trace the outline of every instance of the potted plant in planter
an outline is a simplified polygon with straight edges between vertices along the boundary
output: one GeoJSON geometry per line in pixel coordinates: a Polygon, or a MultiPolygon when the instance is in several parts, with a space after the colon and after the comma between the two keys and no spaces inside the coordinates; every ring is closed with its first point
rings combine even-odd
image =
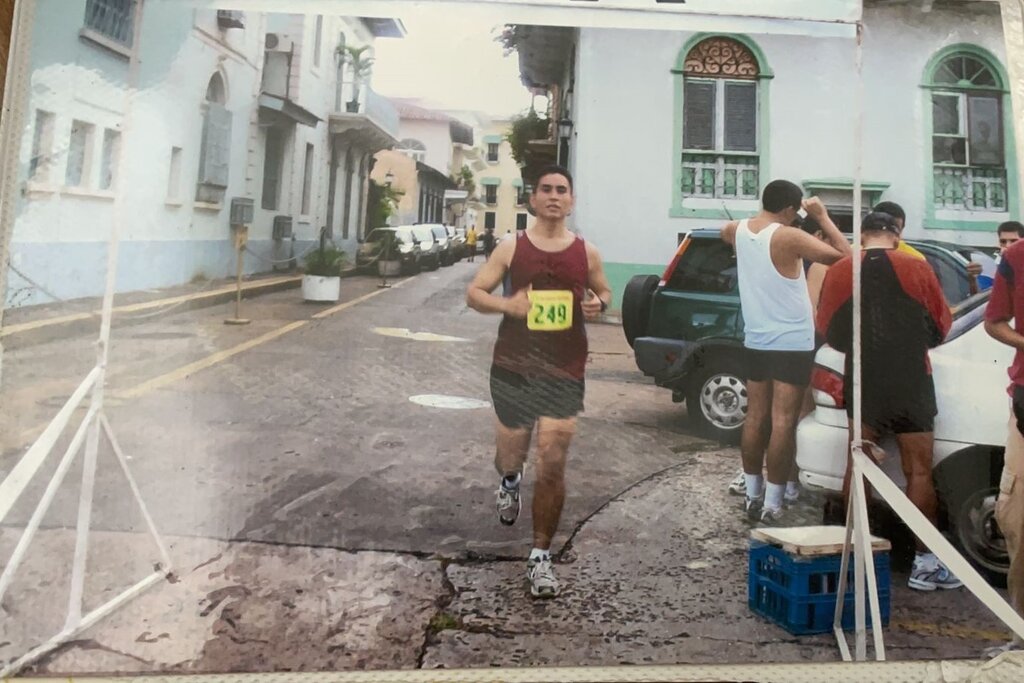
{"type": "Polygon", "coordinates": [[[378,262],[378,273],[382,278],[393,277],[397,277],[401,275],[402,267],[399,250],[401,242],[396,233],[393,231],[386,234],[383,240],[378,262]]]}
{"type": "Polygon", "coordinates": [[[314,250],[306,259],[302,284],[302,291],[304,300],[318,302],[337,302],[340,297],[340,279],[341,271],[345,261],[345,252],[331,247],[314,250]]]}
{"type": "Polygon", "coordinates": [[[349,64],[353,80],[352,99],[346,103],[346,112],[355,113],[359,111],[359,104],[360,88],[362,84],[370,75],[374,61],[374,57],[363,57],[364,53],[370,49],[370,45],[359,47],[344,45],[339,45],[336,49],[336,53],[345,62],[349,64]]]}

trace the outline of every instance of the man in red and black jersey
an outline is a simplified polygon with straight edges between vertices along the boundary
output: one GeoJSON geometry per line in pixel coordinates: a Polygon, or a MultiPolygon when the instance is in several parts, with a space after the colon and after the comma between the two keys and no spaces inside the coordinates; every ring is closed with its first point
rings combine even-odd
{"type": "MultiPolygon", "coordinates": [[[[863,220],[861,287],[862,428],[864,441],[877,443],[884,434],[893,434],[898,444],[909,498],[933,524],[937,521],[938,502],[932,479],[934,420],[937,411],[928,350],[940,344],[952,326],[951,314],[937,278],[926,261],[898,251],[901,227],[892,215],[873,211],[863,220]]],[[[846,354],[844,399],[853,435],[853,321],[853,257],[846,257],[832,266],[824,280],[816,320],[817,327],[831,347],[846,354]]],[[[961,583],[920,541],[908,585],[919,590],[960,587],[961,583]]],[[[843,497],[848,497],[852,463],[848,459],[843,497]]]]}
{"type": "Polygon", "coordinates": [[[560,593],[549,550],[558,525],[565,497],[564,474],[568,450],[576,428],[576,414],[583,410],[585,368],[588,350],[585,320],[593,320],[608,307],[612,295],[597,248],[569,230],[565,223],[574,203],[572,175],[562,166],[550,166],[540,170],[529,201],[537,219],[532,226],[499,243],[467,289],[467,304],[478,312],[502,314],[490,375],[491,396],[497,417],[497,443],[495,465],[501,477],[497,494],[497,510],[500,523],[513,525],[521,510],[520,489],[523,469],[536,427],[536,481],[532,504],[533,546],[526,568],[533,597],[551,598],[560,593]],[[505,281],[508,291],[505,297],[491,293],[505,281]]]}

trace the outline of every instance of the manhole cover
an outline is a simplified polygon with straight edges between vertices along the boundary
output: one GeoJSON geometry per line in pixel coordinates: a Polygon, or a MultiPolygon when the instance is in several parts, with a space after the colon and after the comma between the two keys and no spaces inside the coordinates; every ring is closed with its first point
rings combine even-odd
{"type": "Polygon", "coordinates": [[[464,410],[471,409],[478,409],[490,407],[489,402],[471,398],[445,395],[427,394],[429,395],[419,395],[410,397],[410,401],[417,404],[429,407],[464,410]]]}
{"type": "Polygon", "coordinates": [[[464,338],[437,334],[426,332],[412,332],[405,328],[389,328],[379,327],[372,330],[379,335],[415,340],[413,341],[442,342],[469,342],[470,340],[464,338]]]}

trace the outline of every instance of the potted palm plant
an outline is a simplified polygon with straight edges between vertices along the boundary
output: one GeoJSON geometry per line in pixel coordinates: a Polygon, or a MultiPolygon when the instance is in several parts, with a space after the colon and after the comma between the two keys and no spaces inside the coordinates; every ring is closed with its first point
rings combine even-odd
{"type": "Polygon", "coordinates": [[[352,113],[359,112],[359,99],[361,86],[370,75],[375,59],[371,56],[364,57],[365,52],[370,49],[369,45],[358,47],[347,45],[339,45],[335,52],[350,66],[353,81],[352,92],[352,99],[346,103],[346,111],[352,113]]]}
{"type": "Polygon", "coordinates": [[[318,302],[337,302],[340,297],[340,287],[341,271],[344,265],[346,256],[344,252],[332,247],[322,247],[312,252],[306,259],[302,284],[302,291],[304,300],[318,302]]]}

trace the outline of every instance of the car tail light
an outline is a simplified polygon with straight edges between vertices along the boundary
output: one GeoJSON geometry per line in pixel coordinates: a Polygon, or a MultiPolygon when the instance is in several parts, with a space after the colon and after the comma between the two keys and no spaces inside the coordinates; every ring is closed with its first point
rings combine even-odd
{"type": "Polygon", "coordinates": [[[816,405],[826,407],[845,408],[845,403],[843,395],[844,383],[843,375],[820,365],[816,365],[813,370],[811,381],[813,398],[816,405]]]}
{"type": "Polygon", "coordinates": [[[661,279],[660,286],[665,286],[670,279],[676,268],[683,254],[686,250],[691,240],[687,237],[679,246],[672,260],[666,269],[661,279]]]}

